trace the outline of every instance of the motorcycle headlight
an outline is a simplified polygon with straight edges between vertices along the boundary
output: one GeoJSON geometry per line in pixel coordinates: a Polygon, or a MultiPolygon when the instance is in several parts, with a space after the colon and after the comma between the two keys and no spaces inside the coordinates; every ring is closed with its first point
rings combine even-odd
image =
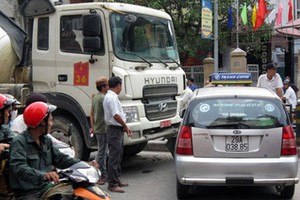
{"type": "Polygon", "coordinates": [[[139,121],[138,112],[138,110],[136,106],[129,106],[127,107],[123,107],[123,110],[125,114],[126,118],[126,123],[130,123],[139,121]]]}

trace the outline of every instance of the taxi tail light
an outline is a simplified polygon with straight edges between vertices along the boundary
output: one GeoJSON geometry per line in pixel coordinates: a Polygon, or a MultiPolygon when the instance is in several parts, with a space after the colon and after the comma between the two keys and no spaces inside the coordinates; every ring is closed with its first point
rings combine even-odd
{"type": "Polygon", "coordinates": [[[176,149],[176,154],[185,155],[193,155],[192,140],[192,136],[191,127],[189,126],[182,126],[179,133],[178,138],[176,149]]]}
{"type": "Polygon", "coordinates": [[[282,156],[293,155],[297,155],[297,150],[296,141],[294,136],[294,132],[293,131],[292,126],[287,126],[283,127],[282,139],[282,143],[281,154],[282,156]]]}

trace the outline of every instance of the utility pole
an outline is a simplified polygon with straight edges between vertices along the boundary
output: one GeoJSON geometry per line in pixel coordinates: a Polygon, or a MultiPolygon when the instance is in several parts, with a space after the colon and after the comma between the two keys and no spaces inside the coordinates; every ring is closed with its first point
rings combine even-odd
{"type": "Polygon", "coordinates": [[[219,66],[218,59],[218,38],[219,40],[218,31],[218,0],[214,0],[214,72],[217,73],[218,71],[218,64],[219,66]]]}
{"type": "Polygon", "coordinates": [[[239,0],[235,1],[237,2],[236,13],[237,11],[236,18],[236,28],[237,26],[236,34],[236,38],[237,48],[239,48],[239,34],[238,36],[239,28],[239,0]]]}

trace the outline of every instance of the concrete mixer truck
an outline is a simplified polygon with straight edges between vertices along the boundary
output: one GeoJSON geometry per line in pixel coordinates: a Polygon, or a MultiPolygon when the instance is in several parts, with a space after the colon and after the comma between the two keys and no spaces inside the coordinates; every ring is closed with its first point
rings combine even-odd
{"type": "Polygon", "coordinates": [[[167,138],[175,135],[181,119],[178,114],[180,94],[185,90],[185,74],[180,65],[173,24],[170,16],[164,12],[140,6],[121,3],[87,3],[60,5],[62,4],[54,4],[47,0],[31,0],[23,9],[23,14],[28,20],[32,20],[32,27],[26,33],[2,13],[0,21],[0,92],[13,94],[20,102],[24,103],[29,92],[40,92],[47,96],[50,102],[58,107],[54,114],[54,122],[52,130],[56,137],[63,141],[71,139],[77,157],[87,161],[90,151],[97,148],[95,139],[90,137],[89,130],[89,117],[92,95],[96,93],[95,80],[100,76],[119,76],[123,79],[122,92],[119,97],[126,115],[127,122],[133,133],[133,138],[128,138],[125,133],[124,155],[134,155],[143,150],[148,141],[163,137],[167,138]],[[70,123],[74,127],[70,137],[68,133],[70,123]]]}

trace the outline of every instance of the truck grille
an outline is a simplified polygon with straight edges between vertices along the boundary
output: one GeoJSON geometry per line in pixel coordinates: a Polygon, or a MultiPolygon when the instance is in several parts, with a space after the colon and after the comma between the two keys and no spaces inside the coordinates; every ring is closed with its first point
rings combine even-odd
{"type": "Polygon", "coordinates": [[[143,88],[143,97],[146,98],[162,97],[169,96],[175,96],[177,94],[178,90],[178,89],[176,84],[170,84],[166,85],[162,84],[163,85],[148,85],[143,88]]]}
{"type": "Polygon", "coordinates": [[[177,102],[175,96],[177,93],[177,85],[173,84],[174,85],[153,85],[149,86],[149,85],[145,86],[143,90],[144,97],[143,102],[145,106],[145,110],[146,116],[149,121],[152,121],[164,119],[168,118],[173,117],[176,115],[177,107],[177,102]]]}

